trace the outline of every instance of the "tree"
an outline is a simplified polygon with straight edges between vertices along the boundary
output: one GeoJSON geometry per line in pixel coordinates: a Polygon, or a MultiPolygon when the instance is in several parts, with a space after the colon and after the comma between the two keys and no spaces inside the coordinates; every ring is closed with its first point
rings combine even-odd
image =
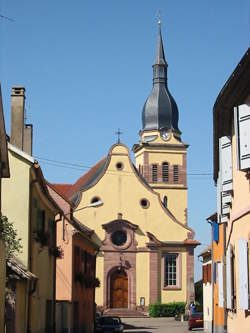
{"type": "Polygon", "coordinates": [[[6,250],[6,257],[10,257],[17,253],[21,252],[22,249],[21,238],[18,238],[17,231],[14,227],[13,223],[9,221],[7,217],[5,216],[1,216],[0,234],[0,238],[4,241],[6,250]]]}

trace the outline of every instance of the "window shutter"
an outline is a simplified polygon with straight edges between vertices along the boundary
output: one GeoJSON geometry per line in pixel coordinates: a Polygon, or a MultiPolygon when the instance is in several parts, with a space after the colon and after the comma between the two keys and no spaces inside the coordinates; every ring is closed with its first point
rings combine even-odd
{"type": "Polygon", "coordinates": [[[218,286],[219,302],[219,307],[224,307],[224,299],[223,282],[223,263],[219,262],[221,263],[218,263],[218,286]]]}
{"type": "Polygon", "coordinates": [[[246,104],[245,104],[238,106],[238,127],[239,143],[239,147],[240,169],[242,170],[250,168],[250,106],[246,104]]]}
{"type": "Polygon", "coordinates": [[[243,239],[239,239],[238,242],[238,267],[239,293],[240,308],[244,310],[246,310],[249,308],[248,299],[249,298],[248,294],[249,290],[248,281],[248,250],[247,241],[243,239]]]}
{"type": "Polygon", "coordinates": [[[221,171],[218,172],[217,189],[217,219],[218,223],[220,222],[221,210],[221,195],[222,191],[221,180],[221,171]]]}
{"type": "Polygon", "coordinates": [[[227,250],[226,257],[226,278],[227,296],[227,309],[232,309],[232,275],[231,258],[231,247],[230,244],[227,250]]]}
{"type": "Polygon", "coordinates": [[[219,241],[219,227],[218,223],[214,221],[213,224],[213,240],[217,242],[219,241]]]}
{"type": "Polygon", "coordinates": [[[210,283],[211,283],[211,264],[210,262],[207,266],[207,282],[210,283]]]}
{"type": "Polygon", "coordinates": [[[231,138],[227,136],[225,136],[220,138],[220,148],[221,160],[220,158],[221,166],[222,189],[224,191],[228,191],[232,190],[232,149],[231,138]]]}

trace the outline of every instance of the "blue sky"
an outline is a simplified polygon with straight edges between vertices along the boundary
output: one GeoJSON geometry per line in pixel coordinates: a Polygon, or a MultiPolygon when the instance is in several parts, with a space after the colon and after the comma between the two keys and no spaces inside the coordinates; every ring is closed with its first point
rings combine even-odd
{"type": "MultiPolygon", "coordinates": [[[[45,0],[41,1],[27,0],[23,1],[1,0],[0,13],[14,20],[0,19],[1,52],[0,57],[0,70],[6,126],[9,133],[10,126],[10,103],[11,85],[25,85],[27,121],[34,124],[34,155],[43,158],[90,166],[107,154],[109,148],[116,140],[115,132],[119,126],[123,132],[122,141],[129,147],[138,142],[138,133],[141,127],[141,113],[143,105],[152,87],[152,65],[154,60],[157,35],[157,11],[161,10],[163,39],[168,66],[168,76],[169,88],[178,105],[180,116],[179,126],[182,131],[183,141],[191,145],[188,151],[188,173],[212,173],[212,108],[218,93],[249,46],[250,28],[250,2],[246,0],[235,1],[231,0],[149,1],[136,0],[74,1],[45,0]]],[[[196,238],[200,240],[204,246],[210,243],[210,228],[204,219],[216,210],[216,195],[212,176],[190,176],[188,177],[189,195],[189,225],[196,230],[196,238]]],[[[38,158],[47,179],[52,182],[74,182],[87,168],[71,168],[46,161],[38,158]]],[[[196,259],[195,274],[196,281],[202,274],[196,259]]],[[[203,247],[199,247],[196,252],[200,252],[203,247]]]]}

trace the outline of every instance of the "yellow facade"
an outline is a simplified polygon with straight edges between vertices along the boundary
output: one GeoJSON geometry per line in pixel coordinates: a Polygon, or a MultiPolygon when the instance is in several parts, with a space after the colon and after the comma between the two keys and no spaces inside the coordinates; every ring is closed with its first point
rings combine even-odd
{"type": "Polygon", "coordinates": [[[24,153],[21,157],[15,147],[11,145],[11,149],[9,149],[9,161],[11,178],[7,179],[2,179],[2,213],[7,217],[9,221],[14,223],[14,226],[18,234],[18,238],[21,238],[21,243],[23,247],[21,252],[16,255],[27,268],[28,266],[28,260],[29,228],[28,230],[29,222],[30,182],[30,168],[34,161],[32,157],[24,153]]]}
{"type": "MultiPolygon", "coordinates": [[[[187,300],[187,263],[186,256],[187,248],[184,244],[192,231],[184,222],[180,222],[177,217],[173,217],[171,207],[168,211],[163,206],[160,194],[155,191],[143,181],[139,174],[134,170],[127,147],[121,144],[113,146],[110,150],[104,172],[87,189],[81,191],[80,199],[75,208],[74,216],[88,227],[95,230],[95,236],[101,247],[107,235],[103,226],[113,221],[127,221],[138,226],[134,233],[137,246],[136,255],[136,305],[140,305],[140,298],[144,296],[146,307],[150,302],[150,255],[147,245],[149,239],[147,232],[153,234],[156,239],[163,242],[175,243],[181,242],[182,246],[176,249],[167,245],[162,247],[162,252],[159,252],[159,263],[158,268],[159,284],[163,284],[162,277],[162,256],[169,252],[174,254],[177,250],[181,255],[181,261],[180,274],[181,286],[175,290],[164,290],[159,286],[159,293],[158,301],[166,302],[187,300]],[[101,207],[89,209],[80,209],[89,205],[96,196],[104,203],[101,207]],[[140,203],[141,199],[148,200],[149,205],[146,209],[142,207],[140,203]],[[118,163],[122,163],[122,171],[116,167],[118,163]]],[[[96,292],[96,301],[97,305],[102,306],[104,301],[105,295],[104,287],[106,283],[104,276],[105,257],[103,251],[97,255],[97,265],[96,274],[101,282],[101,287],[96,292]]],[[[176,193],[171,189],[173,193],[173,204],[177,213],[178,199],[174,199],[176,193]]],[[[186,193],[183,193],[183,197],[184,203],[179,201],[179,205],[185,205],[186,193]]],[[[178,215],[183,215],[183,212],[178,215]]]]}

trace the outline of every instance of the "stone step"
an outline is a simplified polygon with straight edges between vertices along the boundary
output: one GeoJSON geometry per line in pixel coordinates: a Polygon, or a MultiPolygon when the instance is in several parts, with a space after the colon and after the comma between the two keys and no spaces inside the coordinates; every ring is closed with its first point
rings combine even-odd
{"type": "Polygon", "coordinates": [[[117,316],[125,318],[137,318],[148,317],[148,314],[146,313],[144,313],[138,310],[132,310],[121,308],[116,308],[114,309],[108,309],[104,311],[103,315],[110,316],[117,316]]]}

